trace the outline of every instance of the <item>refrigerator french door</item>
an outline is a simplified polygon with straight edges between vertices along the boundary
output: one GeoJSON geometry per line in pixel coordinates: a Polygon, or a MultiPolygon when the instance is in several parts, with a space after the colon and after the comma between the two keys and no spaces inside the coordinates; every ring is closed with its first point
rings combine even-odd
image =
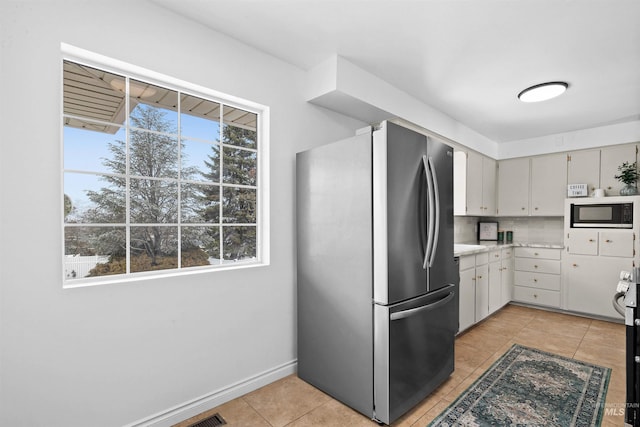
{"type": "Polygon", "coordinates": [[[393,123],[384,122],[374,131],[297,154],[298,352],[298,376],[376,421],[391,423],[436,388],[453,370],[453,340],[458,328],[458,277],[453,255],[452,148],[393,123]]]}

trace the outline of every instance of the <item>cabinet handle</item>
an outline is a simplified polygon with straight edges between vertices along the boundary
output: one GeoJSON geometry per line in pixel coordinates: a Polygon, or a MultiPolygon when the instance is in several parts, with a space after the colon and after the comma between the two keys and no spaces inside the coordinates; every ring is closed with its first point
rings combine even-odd
{"type": "Polygon", "coordinates": [[[574,263],[571,265],[574,267],[578,267],[578,265],[574,263]]]}
{"type": "Polygon", "coordinates": [[[535,279],[533,279],[534,283],[537,283],[537,279],[533,278],[535,279]]]}
{"type": "Polygon", "coordinates": [[[536,252],[533,254],[536,256],[540,255],[536,252]]]}
{"type": "Polygon", "coordinates": [[[482,279],[482,276],[479,276],[476,278],[481,279],[482,279]]]}
{"type": "Polygon", "coordinates": [[[534,265],[534,269],[535,267],[537,270],[538,266],[539,265],[534,265]]]}
{"type": "Polygon", "coordinates": [[[497,254],[493,255],[497,258],[499,257],[499,254],[497,254]]]}
{"type": "Polygon", "coordinates": [[[537,294],[533,294],[534,298],[537,298],[538,297],[537,294]]]}
{"type": "Polygon", "coordinates": [[[533,208],[536,210],[538,210],[538,207],[533,208]]]}
{"type": "Polygon", "coordinates": [[[609,187],[607,187],[608,190],[612,190],[611,189],[610,185],[609,187]]]}
{"type": "Polygon", "coordinates": [[[589,239],[589,242],[594,242],[594,239],[589,239]]]}
{"type": "Polygon", "coordinates": [[[605,240],[606,243],[612,243],[612,240],[606,239],[608,240],[605,240]]]}
{"type": "Polygon", "coordinates": [[[476,277],[474,277],[470,280],[475,281],[476,281],[476,277]]]}
{"type": "Polygon", "coordinates": [[[521,210],[525,210],[525,207],[522,207],[521,210]]]}

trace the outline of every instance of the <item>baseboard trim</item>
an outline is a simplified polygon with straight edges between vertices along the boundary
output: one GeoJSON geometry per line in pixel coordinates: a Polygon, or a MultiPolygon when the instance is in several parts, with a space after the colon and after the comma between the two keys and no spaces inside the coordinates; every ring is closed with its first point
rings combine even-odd
{"type": "Polygon", "coordinates": [[[297,360],[291,361],[230,385],[164,411],[126,425],[123,427],[168,427],[211,409],[280,379],[292,374],[296,372],[297,360]]]}

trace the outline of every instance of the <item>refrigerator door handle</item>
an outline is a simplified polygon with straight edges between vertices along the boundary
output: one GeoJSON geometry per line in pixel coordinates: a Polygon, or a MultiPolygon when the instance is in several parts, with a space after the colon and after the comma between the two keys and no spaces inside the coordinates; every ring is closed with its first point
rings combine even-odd
{"type": "Polygon", "coordinates": [[[428,160],[429,169],[431,173],[434,198],[435,204],[434,208],[435,212],[435,219],[433,229],[434,234],[430,256],[428,264],[430,268],[433,264],[435,255],[438,244],[439,233],[440,229],[440,212],[439,189],[437,180],[437,176],[434,163],[432,157],[429,157],[428,160]]]}
{"type": "Polygon", "coordinates": [[[433,184],[433,178],[430,172],[429,161],[426,155],[423,155],[423,164],[427,182],[428,202],[428,213],[427,220],[428,224],[427,233],[427,241],[423,265],[423,269],[426,270],[430,260],[433,247],[433,239],[434,235],[433,231],[434,221],[434,216],[435,198],[433,184]]]}
{"type": "Polygon", "coordinates": [[[437,308],[447,303],[454,297],[455,293],[454,291],[450,291],[448,295],[439,300],[427,305],[415,308],[393,313],[389,316],[391,321],[403,319],[420,313],[425,311],[429,311],[437,308]]]}

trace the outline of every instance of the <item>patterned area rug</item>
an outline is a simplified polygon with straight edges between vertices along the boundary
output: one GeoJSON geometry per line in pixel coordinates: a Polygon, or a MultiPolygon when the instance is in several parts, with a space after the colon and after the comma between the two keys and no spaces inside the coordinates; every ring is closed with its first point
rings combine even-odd
{"type": "Polygon", "coordinates": [[[515,344],[498,360],[455,401],[430,423],[428,427],[471,426],[556,426],[560,427],[577,426],[599,426],[601,422],[611,369],[602,367],[515,344]]]}

